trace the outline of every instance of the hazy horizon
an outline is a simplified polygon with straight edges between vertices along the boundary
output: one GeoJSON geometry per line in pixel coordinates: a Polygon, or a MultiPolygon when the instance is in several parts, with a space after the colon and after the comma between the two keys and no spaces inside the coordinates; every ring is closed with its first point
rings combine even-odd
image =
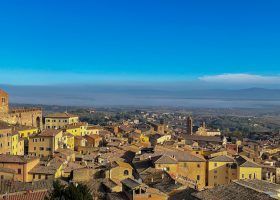
{"type": "Polygon", "coordinates": [[[85,106],[89,107],[112,106],[170,106],[212,108],[260,108],[280,106],[280,89],[264,89],[260,88],[238,89],[195,89],[179,87],[173,87],[131,86],[106,85],[86,86],[80,85],[46,86],[22,86],[0,85],[1,88],[7,91],[10,95],[10,103],[29,104],[58,105],[67,106],[85,106]]]}

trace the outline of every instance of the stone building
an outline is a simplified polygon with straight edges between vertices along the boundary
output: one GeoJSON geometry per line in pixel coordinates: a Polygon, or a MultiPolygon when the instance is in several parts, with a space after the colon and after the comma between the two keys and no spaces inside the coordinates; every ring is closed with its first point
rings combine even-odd
{"type": "Polygon", "coordinates": [[[12,124],[16,124],[29,126],[36,127],[41,129],[42,127],[42,109],[40,108],[16,108],[10,109],[9,106],[9,94],[4,91],[0,89],[0,120],[12,124]]]}

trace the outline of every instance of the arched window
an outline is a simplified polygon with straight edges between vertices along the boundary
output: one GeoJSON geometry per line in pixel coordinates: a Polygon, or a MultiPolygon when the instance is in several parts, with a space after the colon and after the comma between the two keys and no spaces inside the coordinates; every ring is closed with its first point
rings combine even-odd
{"type": "Polygon", "coordinates": [[[37,117],[36,120],[36,124],[37,128],[40,128],[41,124],[41,120],[40,117],[37,117]]]}
{"type": "Polygon", "coordinates": [[[129,175],[129,171],[128,170],[124,170],[124,175],[127,176],[129,175]]]}

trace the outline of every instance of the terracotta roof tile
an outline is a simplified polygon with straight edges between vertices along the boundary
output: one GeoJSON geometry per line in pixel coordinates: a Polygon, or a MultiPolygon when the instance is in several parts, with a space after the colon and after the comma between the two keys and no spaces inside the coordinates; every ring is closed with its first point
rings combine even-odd
{"type": "Polygon", "coordinates": [[[231,157],[226,155],[222,155],[220,156],[219,156],[209,159],[209,161],[214,162],[235,162],[234,158],[231,157]]]}
{"type": "Polygon", "coordinates": [[[10,194],[5,195],[1,198],[0,199],[11,200],[44,200],[47,195],[48,195],[48,191],[46,190],[42,190],[44,191],[27,191],[18,193],[10,194]]]}

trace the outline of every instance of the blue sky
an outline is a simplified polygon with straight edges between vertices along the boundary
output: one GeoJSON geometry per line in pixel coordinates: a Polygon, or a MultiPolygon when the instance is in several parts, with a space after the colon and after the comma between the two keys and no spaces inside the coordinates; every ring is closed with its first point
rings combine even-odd
{"type": "Polygon", "coordinates": [[[175,82],[190,81],[237,84],[252,83],[275,85],[280,84],[279,68],[280,64],[280,2],[275,0],[261,1],[237,1],[168,0],[115,1],[103,0],[80,1],[62,0],[10,0],[0,2],[0,84],[31,85],[44,85],[61,83],[66,84],[73,83],[120,82],[128,84],[135,82],[175,82]]]}

